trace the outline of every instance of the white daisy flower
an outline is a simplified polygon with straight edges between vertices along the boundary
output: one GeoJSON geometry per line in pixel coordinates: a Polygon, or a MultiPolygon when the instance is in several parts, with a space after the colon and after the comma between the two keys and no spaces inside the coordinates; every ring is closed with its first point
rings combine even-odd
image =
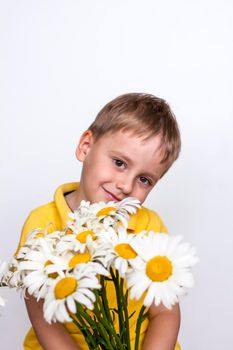
{"type": "Polygon", "coordinates": [[[80,232],[84,230],[89,228],[90,224],[91,221],[95,221],[96,218],[93,215],[87,222],[87,220],[77,216],[75,212],[74,213],[70,213],[67,215],[71,216],[72,214],[73,218],[73,219],[67,221],[67,222],[68,233],[65,234],[80,232]]]}
{"type": "MultiPolygon", "coordinates": [[[[44,229],[38,228],[31,231],[24,245],[20,248],[15,256],[13,256],[4,275],[4,282],[8,287],[17,289],[21,288],[24,293],[27,286],[24,282],[27,275],[32,273],[33,270],[36,276],[37,271],[36,260],[36,256],[41,254],[42,251],[47,251],[47,254],[52,253],[53,247],[59,239],[59,236],[64,233],[57,231],[47,235],[47,227],[44,229]],[[34,253],[36,255],[32,257],[34,253]]],[[[30,275],[31,277],[34,275],[30,275]]]]}
{"type": "Polygon", "coordinates": [[[50,286],[48,292],[45,297],[44,307],[44,317],[48,323],[59,321],[60,322],[71,322],[72,318],[70,317],[70,313],[76,314],[76,301],[82,304],[89,309],[93,309],[93,304],[95,301],[95,297],[94,293],[91,289],[97,289],[101,288],[95,273],[89,266],[82,265],[78,269],[74,269],[73,273],[67,273],[62,276],[58,277],[50,283],[50,286]]]}
{"type": "Polygon", "coordinates": [[[23,282],[25,275],[26,277],[25,271],[21,271],[18,269],[19,261],[14,257],[12,257],[7,269],[4,274],[3,278],[2,278],[4,283],[7,284],[8,287],[13,288],[24,288],[23,282]]]}
{"type": "Polygon", "coordinates": [[[51,233],[48,233],[47,231],[50,224],[44,229],[38,228],[32,230],[28,236],[26,241],[24,245],[22,246],[17,254],[17,259],[22,259],[24,254],[29,251],[33,249],[34,250],[40,249],[41,245],[45,241],[50,245],[52,250],[60,240],[61,238],[65,233],[62,231],[55,231],[51,233]]]}
{"type": "Polygon", "coordinates": [[[106,254],[106,249],[101,249],[95,241],[88,237],[85,248],[85,250],[77,251],[67,251],[66,254],[61,257],[53,257],[53,264],[48,265],[45,269],[48,274],[54,273],[60,271],[64,271],[69,272],[83,264],[90,266],[97,274],[108,276],[109,272],[104,268],[103,261],[106,254]]]}
{"type": "Polygon", "coordinates": [[[79,232],[86,230],[91,230],[98,225],[99,221],[96,215],[96,214],[99,210],[100,205],[98,204],[101,203],[101,208],[107,205],[103,202],[101,202],[92,204],[91,205],[89,201],[87,201],[82,200],[80,204],[79,208],[73,212],[68,213],[68,215],[70,219],[68,222],[68,226],[74,233],[79,232]],[[97,205],[97,210],[96,208],[97,205]]]}
{"type": "Polygon", "coordinates": [[[108,268],[111,266],[119,271],[121,277],[124,277],[126,272],[130,266],[131,262],[138,259],[138,254],[133,248],[131,244],[133,240],[134,240],[136,236],[132,234],[128,234],[126,228],[119,226],[117,231],[111,228],[108,229],[108,231],[99,236],[99,243],[101,248],[106,250],[106,254],[104,264],[108,266],[108,268]]]}
{"type": "Polygon", "coordinates": [[[147,235],[134,239],[131,244],[133,248],[141,259],[141,261],[132,261],[133,269],[126,276],[127,284],[127,288],[130,288],[130,296],[138,300],[145,291],[146,295],[143,303],[147,308],[154,302],[157,306],[162,302],[169,310],[173,305],[179,301],[179,297],[185,294],[187,289],[193,286],[193,276],[190,269],[198,260],[195,255],[195,251],[189,244],[180,242],[182,238],[178,236],[174,237],[166,234],[150,231],[147,235]]]}
{"type": "Polygon", "coordinates": [[[44,229],[40,228],[35,228],[30,231],[27,237],[27,239],[24,245],[25,246],[36,246],[40,240],[40,239],[45,237],[46,234],[44,229]]]}
{"type": "Polygon", "coordinates": [[[140,209],[140,203],[137,199],[132,197],[128,197],[118,202],[111,201],[106,204],[107,203],[101,202],[92,205],[95,205],[96,217],[98,217],[100,221],[101,219],[105,225],[105,227],[113,226],[115,222],[119,221],[124,225],[122,226],[127,227],[128,224],[129,214],[134,214],[139,207],[140,209]]]}
{"type": "Polygon", "coordinates": [[[125,211],[130,214],[132,214],[136,213],[137,209],[141,208],[141,206],[140,201],[136,198],[132,197],[128,197],[116,203],[117,205],[117,210],[120,214],[122,212],[124,215],[125,211]]]}
{"type": "Polygon", "coordinates": [[[77,227],[86,225],[88,223],[93,223],[93,224],[97,221],[103,223],[105,228],[112,226],[119,220],[126,228],[127,226],[127,222],[129,218],[129,214],[132,214],[136,212],[137,208],[140,208],[140,203],[137,199],[132,197],[128,197],[121,201],[117,202],[111,201],[107,203],[103,202],[93,203],[82,201],[80,206],[78,210],[69,215],[73,220],[73,226],[74,228],[77,221],[77,227]]]}
{"type": "Polygon", "coordinates": [[[99,202],[97,203],[89,204],[89,216],[87,216],[83,217],[81,213],[82,208],[80,205],[80,208],[69,216],[73,217],[73,221],[69,221],[69,227],[74,231],[80,231],[86,229],[93,229],[94,226],[95,230],[98,227],[103,228],[108,227],[112,225],[116,222],[116,219],[114,219],[116,208],[112,206],[110,201],[108,207],[105,202],[99,202]]]}
{"type": "Polygon", "coordinates": [[[65,254],[70,251],[74,251],[76,252],[80,251],[82,252],[85,250],[87,241],[94,241],[96,238],[96,233],[92,230],[90,230],[82,228],[82,230],[78,232],[74,233],[73,232],[68,230],[65,235],[61,237],[60,241],[57,243],[56,247],[56,251],[60,254],[65,254]]]}
{"type": "Polygon", "coordinates": [[[23,283],[29,294],[35,296],[38,300],[44,297],[47,291],[47,285],[49,280],[57,277],[60,271],[57,271],[53,273],[47,273],[46,267],[56,261],[56,253],[51,249],[51,245],[45,240],[41,240],[40,245],[36,247],[38,249],[29,251],[25,256],[25,260],[18,263],[18,272],[24,272],[25,275],[23,279],[23,283]]]}
{"type": "Polygon", "coordinates": [[[25,245],[21,247],[20,247],[15,258],[19,261],[24,259],[26,254],[32,249],[28,247],[30,246],[25,246],[25,245]]]}

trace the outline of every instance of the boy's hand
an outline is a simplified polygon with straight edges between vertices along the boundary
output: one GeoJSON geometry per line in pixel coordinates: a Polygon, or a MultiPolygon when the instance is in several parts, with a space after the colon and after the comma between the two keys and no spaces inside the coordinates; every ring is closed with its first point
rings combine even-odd
{"type": "Polygon", "coordinates": [[[161,304],[158,306],[152,305],[149,309],[149,324],[148,328],[143,345],[143,350],[174,350],[177,339],[179,329],[180,325],[180,311],[179,304],[175,304],[171,310],[168,309],[161,304]]]}

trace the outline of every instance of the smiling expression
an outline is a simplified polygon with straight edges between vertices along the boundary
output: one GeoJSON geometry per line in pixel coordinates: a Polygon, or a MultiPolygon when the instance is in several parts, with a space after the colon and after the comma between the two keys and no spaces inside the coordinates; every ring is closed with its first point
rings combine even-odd
{"type": "Polygon", "coordinates": [[[101,201],[107,202],[110,201],[118,201],[130,196],[135,197],[143,204],[147,196],[160,178],[166,169],[165,165],[160,163],[162,156],[160,145],[160,136],[158,135],[146,140],[128,131],[120,131],[105,134],[95,141],[94,137],[91,131],[87,130],[82,136],[76,151],[77,159],[83,162],[83,165],[79,189],[76,191],[75,206],[79,205],[81,200],[89,200],[91,203],[101,201]]]}

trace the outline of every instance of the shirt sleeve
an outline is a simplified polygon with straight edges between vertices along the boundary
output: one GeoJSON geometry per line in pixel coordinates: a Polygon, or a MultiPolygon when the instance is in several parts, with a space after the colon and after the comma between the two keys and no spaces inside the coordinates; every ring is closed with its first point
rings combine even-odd
{"type": "Polygon", "coordinates": [[[152,230],[156,232],[167,233],[168,231],[165,224],[164,223],[160,216],[154,211],[148,209],[148,208],[143,207],[139,209],[138,209],[136,214],[132,215],[131,221],[131,225],[134,226],[134,230],[132,230],[136,233],[139,233],[145,230],[150,231],[148,230],[152,230]]]}
{"type": "Polygon", "coordinates": [[[148,214],[149,218],[147,228],[145,229],[150,230],[152,230],[156,232],[167,233],[168,233],[167,227],[166,226],[161,218],[155,211],[149,210],[148,209],[148,214]]]}

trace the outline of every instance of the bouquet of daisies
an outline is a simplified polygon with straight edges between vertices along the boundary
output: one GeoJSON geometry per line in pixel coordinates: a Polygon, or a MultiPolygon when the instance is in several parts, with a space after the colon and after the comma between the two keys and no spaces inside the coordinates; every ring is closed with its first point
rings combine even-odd
{"type": "Polygon", "coordinates": [[[45,318],[48,323],[55,322],[74,322],[82,332],[90,349],[116,350],[131,349],[129,320],[132,316],[128,311],[128,298],[143,299],[143,305],[137,317],[135,349],[138,350],[141,324],[147,315],[147,309],[153,304],[158,305],[162,302],[167,308],[171,308],[188,289],[193,286],[193,276],[190,270],[197,261],[194,249],[179,236],[170,236],[166,234],[146,231],[137,234],[127,233],[129,215],[135,213],[140,206],[139,202],[134,198],[128,198],[118,202],[102,202],[91,204],[83,200],[78,210],[69,214],[69,219],[66,229],[47,234],[47,229],[36,228],[29,235],[26,242],[12,259],[2,280],[8,286],[20,289],[39,300],[44,299],[43,309],[45,318]],[[117,307],[113,309],[109,304],[106,285],[111,282],[114,286],[117,307]],[[117,318],[117,327],[113,326],[117,318]]]}

